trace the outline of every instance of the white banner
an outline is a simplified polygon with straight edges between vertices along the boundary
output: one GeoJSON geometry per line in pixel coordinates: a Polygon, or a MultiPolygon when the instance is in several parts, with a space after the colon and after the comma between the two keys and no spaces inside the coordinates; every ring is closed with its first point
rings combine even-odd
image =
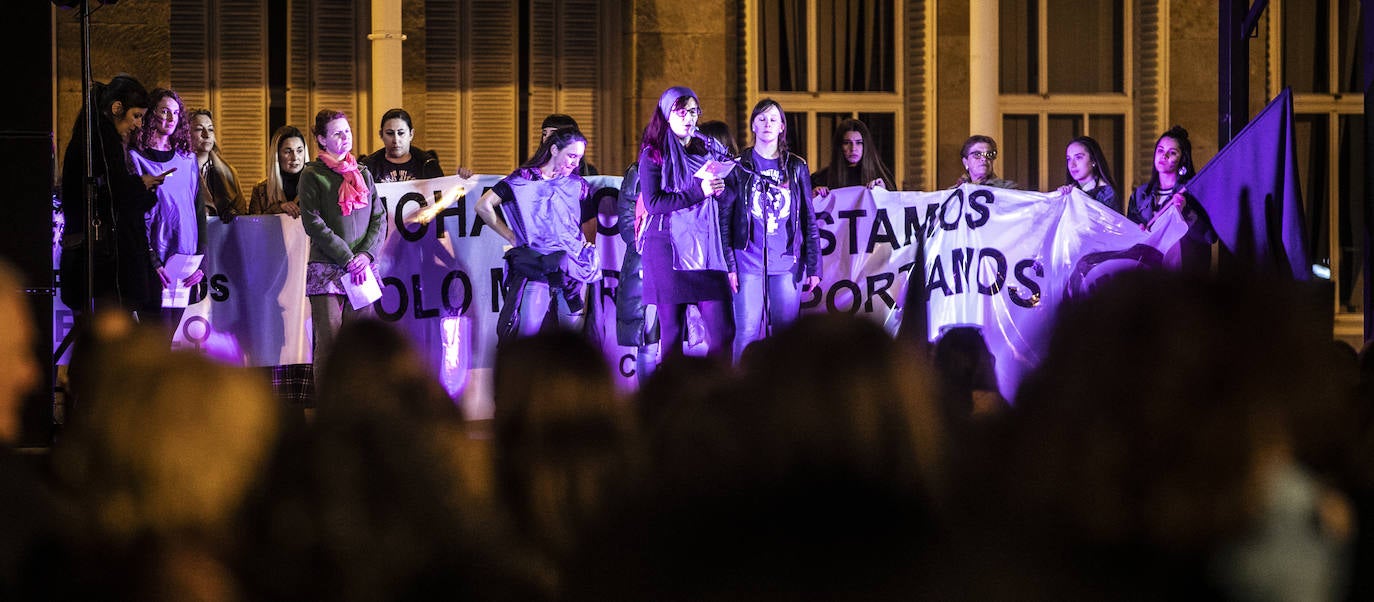
{"type": "MultiPolygon", "coordinates": [[[[930,340],[956,325],[979,325],[997,361],[1001,390],[1010,399],[1023,374],[1038,362],[1053,309],[1066,297],[1086,292],[1097,279],[1121,269],[1162,264],[1162,250],[1172,247],[1187,229],[1175,211],[1166,215],[1151,234],[1078,192],[1070,196],[969,186],[929,193],[846,188],[814,201],[822,241],[822,284],[802,297],[803,310],[860,313],[897,332],[912,273],[928,300],[930,340]],[[918,264],[917,242],[924,242],[924,271],[918,264]]],[[[461,399],[469,417],[490,416],[490,373],[493,366],[505,243],[474,212],[476,201],[502,176],[476,176],[476,186],[428,221],[416,218],[423,209],[432,213],[444,192],[467,182],[456,177],[377,185],[387,209],[388,234],[378,258],[384,296],[375,306],[378,316],[407,332],[450,392],[461,399]]],[[[309,243],[298,219],[277,215],[240,217],[230,224],[210,221],[205,284],[199,287],[176,335],[176,343],[255,366],[310,362],[310,313],[304,295],[304,272],[309,243]]],[[[618,346],[615,337],[615,297],[624,245],[619,237],[615,206],[620,177],[589,177],[599,209],[597,249],[604,279],[592,285],[586,331],[600,341],[623,389],[632,387],[635,350],[618,346]]]]}

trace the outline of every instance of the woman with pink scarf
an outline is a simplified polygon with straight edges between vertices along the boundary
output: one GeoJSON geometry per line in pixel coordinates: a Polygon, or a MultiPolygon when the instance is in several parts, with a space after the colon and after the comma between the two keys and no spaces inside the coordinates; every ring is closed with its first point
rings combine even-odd
{"type": "Polygon", "coordinates": [[[374,261],[377,252],[385,238],[385,208],[378,198],[372,176],[352,155],[352,133],[347,117],[343,112],[326,109],[317,114],[313,129],[319,149],[316,160],[307,162],[297,187],[302,223],[311,240],[306,289],[313,313],[315,373],[318,382],[323,358],[327,355],[336,334],[343,321],[374,316],[372,306],[352,310],[345,288],[345,280],[355,284],[363,284],[369,271],[380,280],[374,261]]]}

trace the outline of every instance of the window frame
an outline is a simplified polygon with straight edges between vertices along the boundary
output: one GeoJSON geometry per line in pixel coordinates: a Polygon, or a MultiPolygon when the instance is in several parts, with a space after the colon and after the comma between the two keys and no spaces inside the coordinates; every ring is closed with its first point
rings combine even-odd
{"type": "MultiPolygon", "coordinates": [[[[1330,301],[1334,311],[1336,336],[1350,335],[1358,339],[1363,339],[1363,313],[1345,311],[1340,299],[1341,281],[1340,219],[1345,210],[1341,204],[1339,180],[1341,116],[1364,114],[1364,94],[1341,91],[1340,66],[1341,27],[1338,1],[1327,5],[1328,33],[1335,32],[1327,36],[1328,72],[1326,93],[1293,92],[1293,109],[1295,118],[1300,115],[1326,116],[1327,125],[1327,162],[1326,176],[1330,184],[1326,200],[1328,236],[1327,252],[1330,262],[1332,293],[1330,301]]],[[[1269,20],[1268,53],[1272,58],[1268,64],[1267,93],[1269,98],[1276,97],[1285,85],[1283,19],[1288,0],[1271,0],[1269,7],[1269,20]]],[[[1304,199],[1305,206],[1310,206],[1314,199],[1304,199]]],[[[1362,299],[1362,303],[1368,304],[1370,299],[1362,299]]]]}
{"type": "MultiPolygon", "coordinates": [[[[761,33],[759,29],[760,0],[745,0],[743,19],[745,35],[745,100],[739,122],[742,129],[737,133],[742,146],[750,139],[748,111],[757,100],[766,96],[777,100],[789,115],[805,115],[807,129],[801,142],[810,151],[819,150],[829,139],[821,140],[815,126],[819,114],[840,113],[856,118],[861,113],[889,113],[894,116],[893,163],[890,167],[899,190],[906,170],[906,46],[906,0],[892,0],[895,54],[893,90],[889,92],[823,92],[818,89],[819,26],[817,14],[818,0],[805,0],[807,15],[805,31],[807,36],[807,79],[805,91],[777,91],[760,89],[760,61],[761,33]]],[[[809,166],[814,171],[825,166],[817,165],[808,155],[809,166]]]]}
{"type": "MultiPolygon", "coordinates": [[[[1123,43],[1122,92],[1090,94],[1053,94],[1049,92],[1049,74],[1045,66],[1049,64],[1048,34],[1048,0],[1037,0],[1037,46],[1038,62],[1041,67],[1036,75],[1037,92],[1031,94],[999,93],[998,117],[996,137],[1000,142],[1004,138],[1003,123],[1008,115],[1034,115],[1038,117],[1038,147],[1044,150],[1035,166],[1043,189],[1059,171],[1051,168],[1051,158],[1060,156],[1049,148],[1049,121],[1051,116],[1075,115],[1083,119],[1083,135],[1092,136],[1091,116],[1120,116],[1125,124],[1124,131],[1122,166],[1112,165],[1113,173],[1122,174],[1121,188],[1128,186],[1127,175],[1135,173],[1136,155],[1136,113],[1134,93],[1135,75],[1134,44],[1127,40],[1123,43]]],[[[1121,13],[1123,32],[1134,32],[1136,0],[1124,0],[1121,13]]],[[[1119,190],[1118,196],[1130,193],[1126,190],[1119,190]]],[[[1062,168],[1062,160],[1052,164],[1062,168]]]]}

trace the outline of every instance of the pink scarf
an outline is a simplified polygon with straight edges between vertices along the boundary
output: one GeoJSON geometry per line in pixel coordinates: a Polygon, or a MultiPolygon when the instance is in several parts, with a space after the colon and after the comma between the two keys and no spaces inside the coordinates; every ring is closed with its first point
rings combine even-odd
{"type": "Polygon", "coordinates": [[[353,210],[365,208],[368,204],[369,190],[365,180],[362,176],[355,158],[350,154],[345,155],[344,159],[340,160],[322,152],[317,155],[317,159],[324,163],[329,168],[343,177],[343,181],[339,189],[339,195],[338,202],[343,216],[349,216],[353,210]]]}

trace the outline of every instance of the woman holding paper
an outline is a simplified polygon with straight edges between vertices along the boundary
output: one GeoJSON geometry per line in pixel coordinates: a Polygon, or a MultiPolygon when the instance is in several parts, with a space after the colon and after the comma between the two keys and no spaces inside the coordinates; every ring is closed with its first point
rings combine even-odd
{"type": "Polygon", "coordinates": [[[165,326],[170,330],[178,325],[188,299],[187,290],[204,279],[204,271],[198,267],[188,274],[169,272],[169,265],[174,268],[183,264],[179,259],[173,262],[174,256],[204,256],[205,247],[206,210],[199,192],[199,174],[190,139],[190,130],[183,103],[174,91],[158,87],[150,93],[151,117],[144,122],[129,156],[129,163],[136,176],[162,176],[162,183],[152,189],[157,201],[145,216],[149,258],[158,279],[150,281],[155,286],[160,282],[160,290],[151,291],[144,309],[148,315],[161,314],[165,326]]]}
{"type": "Polygon", "coordinates": [[[314,355],[317,381],[321,378],[319,369],[342,322],[373,316],[372,303],[379,297],[378,291],[366,292],[380,280],[374,260],[385,238],[385,207],[378,198],[372,176],[352,155],[352,132],[346,115],[340,111],[325,109],[316,114],[313,130],[319,150],[316,159],[307,163],[300,177],[298,196],[303,227],[312,241],[307,270],[306,293],[310,301],[315,340],[314,355]]]}
{"type": "Polygon", "coordinates": [[[767,323],[774,328],[786,326],[796,319],[800,310],[800,291],[810,291],[820,283],[820,243],[812,202],[810,172],[804,159],[787,151],[785,115],[777,101],[766,98],[757,103],[751,113],[751,126],[756,144],[742,154],[740,200],[735,207],[732,228],[734,249],[739,269],[739,291],[733,302],[736,330],[734,352],[737,359],[748,344],[763,337],[767,332],[763,323],[767,306],[767,323]]]}
{"type": "Polygon", "coordinates": [[[730,218],[737,188],[726,181],[735,179],[733,173],[720,174],[719,163],[712,165],[712,154],[694,134],[701,111],[698,98],[690,88],[675,86],[664,91],[644,132],[638,164],[640,192],[647,212],[643,234],[644,304],[656,306],[661,334],[660,353],[663,359],[682,354],[685,336],[687,306],[696,304],[704,321],[709,355],[726,360],[736,331],[730,302],[737,285],[734,252],[730,245],[730,218]]]}

